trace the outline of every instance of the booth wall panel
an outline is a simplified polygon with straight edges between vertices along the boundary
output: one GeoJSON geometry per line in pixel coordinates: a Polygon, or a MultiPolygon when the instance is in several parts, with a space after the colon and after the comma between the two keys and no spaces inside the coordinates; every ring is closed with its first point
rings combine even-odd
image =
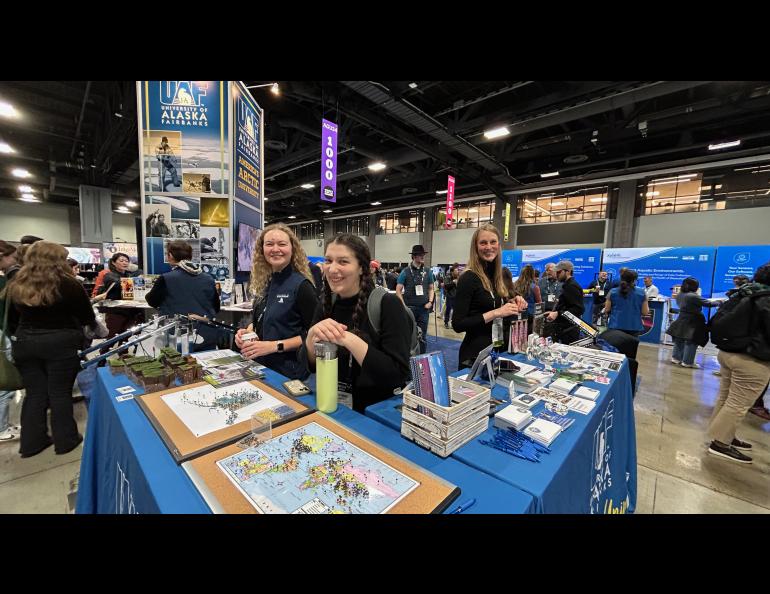
{"type": "Polygon", "coordinates": [[[654,247],[658,246],[737,245],[764,244],[768,242],[768,229],[770,225],[770,207],[752,208],[676,214],[643,216],[638,219],[635,247],[654,247]]]}

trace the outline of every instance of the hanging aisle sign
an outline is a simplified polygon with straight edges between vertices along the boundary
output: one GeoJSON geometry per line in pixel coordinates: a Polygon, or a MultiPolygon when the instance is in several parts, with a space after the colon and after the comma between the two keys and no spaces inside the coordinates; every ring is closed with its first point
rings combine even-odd
{"type": "Polygon", "coordinates": [[[509,242],[509,231],[510,217],[511,207],[510,203],[506,203],[505,215],[504,232],[504,242],[509,242]]]}
{"type": "Polygon", "coordinates": [[[234,141],[234,169],[235,175],[234,196],[252,205],[262,211],[262,171],[261,162],[262,144],[261,140],[262,124],[262,109],[257,105],[244,85],[239,82],[234,82],[232,88],[235,116],[234,141]]]}
{"type": "Polygon", "coordinates": [[[446,228],[448,229],[452,227],[453,213],[454,202],[455,184],[455,178],[452,176],[448,176],[447,196],[446,209],[446,228]]]}
{"type": "Polygon", "coordinates": [[[336,202],[337,139],[338,131],[338,125],[323,118],[322,125],[321,192],[321,200],[331,202],[336,202]]]}

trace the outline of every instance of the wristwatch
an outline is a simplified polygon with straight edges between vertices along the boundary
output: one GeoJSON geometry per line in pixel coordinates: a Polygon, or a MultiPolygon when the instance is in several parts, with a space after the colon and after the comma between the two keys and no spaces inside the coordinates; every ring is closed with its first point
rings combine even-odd
{"type": "Polygon", "coordinates": [[[277,352],[284,352],[284,343],[279,341],[278,343],[277,341],[277,352]]]}

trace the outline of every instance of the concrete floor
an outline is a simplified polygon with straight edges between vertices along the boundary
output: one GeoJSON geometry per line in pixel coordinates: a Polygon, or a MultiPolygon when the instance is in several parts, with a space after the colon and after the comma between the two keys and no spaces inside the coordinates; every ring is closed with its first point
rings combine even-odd
{"type": "MultiPolygon", "coordinates": [[[[634,402],[637,438],[638,474],[637,513],[770,513],[770,423],[749,414],[739,430],[739,437],[754,444],[752,465],[740,465],[706,455],[705,431],[719,387],[719,378],[711,373],[718,366],[714,351],[699,349],[697,360],[704,368],[699,370],[684,369],[670,365],[671,347],[641,344],[639,351],[641,385],[634,402]]],[[[52,448],[30,459],[18,458],[18,441],[0,444],[0,513],[72,513],[83,445],[65,456],[56,456],[52,448]]],[[[80,431],[84,432],[87,413],[83,402],[74,405],[80,431]]],[[[462,339],[460,335],[438,323],[438,335],[447,338],[462,339]]],[[[18,407],[12,407],[11,420],[18,421],[18,407]]],[[[436,333],[432,317],[429,334],[436,333]]]]}

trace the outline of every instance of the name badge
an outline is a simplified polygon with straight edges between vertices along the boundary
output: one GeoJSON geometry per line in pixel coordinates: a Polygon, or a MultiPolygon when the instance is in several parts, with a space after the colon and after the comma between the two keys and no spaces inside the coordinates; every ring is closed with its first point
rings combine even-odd
{"type": "Polygon", "coordinates": [[[337,399],[338,405],[341,405],[351,409],[353,408],[352,385],[346,382],[338,382],[338,392],[337,399]]]}
{"type": "Polygon", "coordinates": [[[603,289],[601,291],[600,289],[598,293],[599,295],[600,296],[604,296],[605,293],[603,289]]]}
{"type": "Polygon", "coordinates": [[[416,295],[419,296],[423,296],[424,294],[424,287],[421,285],[416,285],[415,289],[416,291],[416,295]]]}
{"type": "Polygon", "coordinates": [[[547,297],[547,301],[550,303],[555,302],[555,295],[553,294],[548,294],[547,297]]]}

